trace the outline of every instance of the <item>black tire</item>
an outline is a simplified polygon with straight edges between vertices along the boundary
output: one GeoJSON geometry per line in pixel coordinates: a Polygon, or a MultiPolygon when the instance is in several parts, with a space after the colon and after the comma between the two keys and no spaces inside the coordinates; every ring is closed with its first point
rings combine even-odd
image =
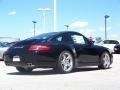
{"type": "Polygon", "coordinates": [[[17,70],[22,73],[28,73],[32,72],[33,69],[32,68],[28,68],[27,66],[27,68],[21,67],[16,67],[17,70]]]}
{"type": "Polygon", "coordinates": [[[108,52],[103,52],[100,57],[100,62],[98,66],[99,69],[108,69],[110,67],[111,61],[110,56],[108,52]]]}
{"type": "Polygon", "coordinates": [[[70,73],[74,68],[74,60],[72,55],[69,51],[65,50],[66,51],[62,51],[59,56],[58,58],[57,67],[55,70],[57,69],[57,72],[62,73],[70,73]]]}

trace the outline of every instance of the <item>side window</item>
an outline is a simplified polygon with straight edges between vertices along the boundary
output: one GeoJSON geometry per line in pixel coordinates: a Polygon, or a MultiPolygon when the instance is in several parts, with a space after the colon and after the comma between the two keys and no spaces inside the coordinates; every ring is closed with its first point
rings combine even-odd
{"type": "Polygon", "coordinates": [[[57,43],[58,42],[62,42],[62,38],[64,37],[60,36],[56,38],[57,43]]]}
{"type": "Polygon", "coordinates": [[[77,35],[71,35],[72,41],[77,44],[85,44],[85,40],[84,40],[83,36],[77,35]]]}
{"type": "Polygon", "coordinates": [[[60,36],[56,37],[53,39],[51,40],[54,42],[62,42],[63,40],[63,36],[60,36]]]}

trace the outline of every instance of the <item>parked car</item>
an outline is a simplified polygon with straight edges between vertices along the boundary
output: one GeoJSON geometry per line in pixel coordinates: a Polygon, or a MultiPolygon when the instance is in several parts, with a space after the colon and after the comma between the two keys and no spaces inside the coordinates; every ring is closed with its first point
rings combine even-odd
{"type": "Polygon", "coordinates": [[[0,60],[3,60],[4,55],[5,51],[8,51],[6,50],[10,47],[7,47],[4,43],[0,42],[0,60]]]}
{"type": "Polygon", "coordinates": [[[114,52],[115,54],[119,54],[120,52],[120,44],[116,44],[114,47],[114,52]]]}
{"type": "Polygon", "coordinates": [[[110,49],[113,54],[114,52],[114,47],[117,43],[118,44],[120,43],[116,40],[106,40],[104,41],[103,42],[103,46],[110,49]]]}
{"type": "Polygon", "coordinates": [[[3,42],[6,46],[10,47],[16,43],[20,41],[15,41],[13,42],[3,42]]]}
{"type": "Polygon", "coordinates": [[[23,73],[26,72],[31,72],[33,69],[38,68],[52,68],[56,71],[60,72],[61,73],[68,73],[72,71],[75,68],[82,66],[99,66],[97,67],[101,69],[105,69],[109,68],[113,61],[112,59],[113,57],[112,55],[107,48],[100,46],[94,45],[93,42],[89,41],[85,36],[77,32],[71,31],[63,31],[61,32],[52,32],[39,35],[35,37],[29,38],[25,40],[19,42],[9,48],[5,54],[5,64],[8,66],[15,66],[18,71],[23,73]]]}

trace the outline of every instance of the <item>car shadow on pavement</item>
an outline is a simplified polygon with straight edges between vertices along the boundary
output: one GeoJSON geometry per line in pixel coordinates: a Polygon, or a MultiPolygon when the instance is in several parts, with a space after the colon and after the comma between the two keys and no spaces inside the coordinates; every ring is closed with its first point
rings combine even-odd
{"type": "MultiPolygon", "coordinates": [[[[24,73],[16,72],[6,73],[9,75],[32,75],[30,76],[39,75],[56,75],[61,74],[56,72],[52,69],[47,69],[45,70],[35,70],[29,73],[24,73]]],[[[90,68],[92,67],[86,67],[84,68],[77,68],[73,70],[73,72],[67,74],[69,74],[79,72],[87,72],[101,70],[107,70],[105,69],[99,69],[96,67],[92,68],[94,67],[90,68]]],[[[109,70],[111,68],[110,66],[109,70]]]]}
{"type": "Polygon", "coordinates": [[[107,70],[113,68],[111,67],[107,68],[109,69],[100,69],[97,67],[87,67],[83,68],[77,68],[73,70],[74,74],[76,72],[87,72],[100,70],[107,70]]]}
{"type": "Polygon", "coordinates": [[[72,71],[74,72],[84,72],[93,71],[100,70],[97,68],[77,68],[72,71]]]}
{"type": "Polygon", "coordinates": [[[58,73],[51,69],[49,70],[39,70],[35,71],[37,70],[27,73],[14,72],[8,73],[6,74],[10,75],[32,75],[30,76],[35,75],[54,75],[58,74],[58,73]]]}
{"type": "Polygon", "coordinates": [[[2,59],[0,59],[0,61],[5,61],[2,59]]]}

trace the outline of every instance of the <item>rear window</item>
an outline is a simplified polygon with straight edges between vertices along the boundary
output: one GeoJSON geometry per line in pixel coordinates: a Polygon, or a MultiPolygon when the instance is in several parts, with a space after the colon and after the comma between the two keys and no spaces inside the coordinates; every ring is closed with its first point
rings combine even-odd
{"type": "Polygon", "coordinates": [[[50,33],[45,33],[38,35],[37,36],[26,39],[26,40],[37,39],[46,39],[58,33],[56,32],[52,32],[50,33]]]}
{"type": "Polygon", "coordinates": [[[115,40],[106,40],[105,39],[104,44],[119,44],[119,42],[115,40]]]}

